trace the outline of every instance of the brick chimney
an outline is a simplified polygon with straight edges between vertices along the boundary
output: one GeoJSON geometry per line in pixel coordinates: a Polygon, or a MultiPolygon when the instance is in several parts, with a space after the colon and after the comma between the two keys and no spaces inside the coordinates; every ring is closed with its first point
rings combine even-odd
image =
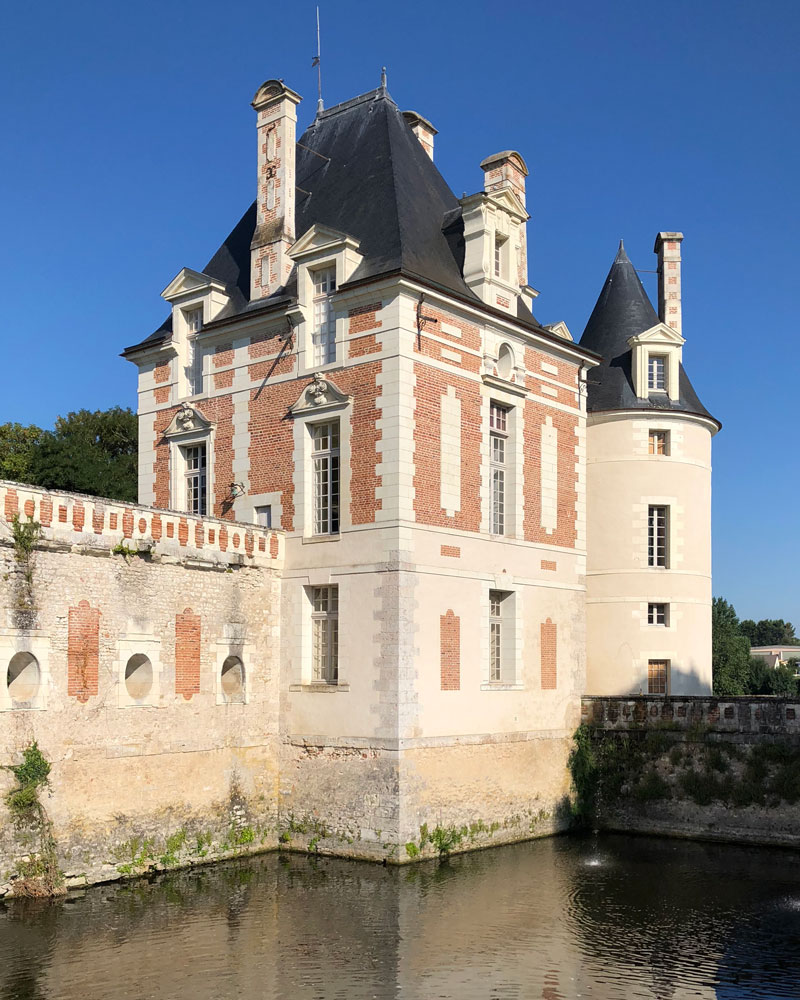
{"type": "Polygon", "coordinates": [[[251,104],[257,113],[258,159],[257,211],[256,227],[251,246],[251,300],[264,298],[272,294],[286,283],[292,264],[286,253],[295,240],[295,164],[296,142],[296,106],[302,98],[278,80],[268,80],[258,89],[251,104]]]}
{"type": "Polygon", "coordinates": [[[417,139],[430,159],[434,160],[434,136],[439,133],[432,123],[414,111],[404,111],[402,114],[417,139]]]}
{"type": "MultiPolygon", "coordinates": [[[[524,160],[518,152],[507,150],[488,157],[481,162],[480,166],[484,173],[484,191],[488,194],[495,194],[507,189],[514,194],[524,207],[526,203],[526,178],[529,172],[524,160]]],[[[523,221],[519,228],[518,276],[518,284],[522,287],[527,287],[528,278],[527,261],[527,236],[526,225],[523,221]]]]}
{"type": "Polygon", "coordinates": [[[660,320],[682,336],[681,283],[681,243],[684,237],[681,232],[660,232],[655,239],[654,252],[658,257],[658,310],[660,320]]]}

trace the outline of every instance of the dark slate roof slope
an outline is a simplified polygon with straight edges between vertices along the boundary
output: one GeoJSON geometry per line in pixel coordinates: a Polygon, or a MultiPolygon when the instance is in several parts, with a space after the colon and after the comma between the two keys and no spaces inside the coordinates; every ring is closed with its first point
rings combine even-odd
{"type": "MultiPolygon", "coordinates": [[[[296,151],[296,237],[302,236],[314,224],[325,225],[357,239],[363,258],[349,281],[357,282],[400,271],[476,304],[481,301],[463,280],[464,232],[461,205],[383,86],[376,90],[320,112],[298,141],[296,151]]],[[[232,297],[232,310],[225,316],[276,308],[296,294],[294,281],[268,298],[250,302],[250,248],[256,216],[253,203],[203,271],[225,283],[232,297]]],[[[143,343],[126,349],[125,355],[164,340],[172,329],[170,318],[143,343]]],[[[518,320],[541,330],[537,320],[524,305],[519,305],[518,320]]]]}
{"type": "Polygon", "coordinates": [[[620,240],[619,249],[579,343],[581,347],[593,351],[602,356],[604,362],[589,371],[587,407],[590,412],[629,409],[653,410],[685,412],[704,416],[716,421],[701,403],[681,363],[679,374],[679,399],[672,400],[664,393],[652,394],[646,399],[638,398],[634,390],[632,371],[632,350],[628,344],[630,338],[646,331],[659,323],[659,318],[620,240]]]}

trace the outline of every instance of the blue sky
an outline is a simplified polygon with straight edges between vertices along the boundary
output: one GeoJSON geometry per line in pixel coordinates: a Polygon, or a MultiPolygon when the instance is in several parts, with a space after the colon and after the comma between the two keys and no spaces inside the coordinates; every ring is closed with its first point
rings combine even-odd
{"type": "MultiPolygon", "coordinates": [[[[437,125],[436,162],[456,194],[480,189],[480,160],[503,148],[520,149],[531,171],[528,184],[530,280],[541,292],[535,313],[543,323],[564,319],[579,337],[622,237],[637,268],[654,269],[653,238],[658,230],[683,230],[684,361],[704,404],[725,424],[714,444],[714,593],[731,599],[741,617],[785,617],[800,626],[800,566],[796,282],[797,195],[800,4],[777,0],[650,3],[584,0],[559,4],[448,2],[385,4],[322,0],[323,90],[328,106],[375,87],[386,64],[390,92],[401,107],[417,110],[437,125]]],[[[135,370],[117,354],[153,330],[166,313],[159,293],[182,266],[202,267],[255,195],[255,132],[251,97],[262,80],[278,76],[306,97],[298,112],[301,129],[313,116],[316,100],[314,3],[209,2],[45,3],[9,6],[4,12],[0,56],[4,127],[0,136],[4,359],[0,419],[45,424],[69,409],[135,405],[135,370]]],[[[655,298],[655,276],[644,274],[645,285],[655,298]]]]}

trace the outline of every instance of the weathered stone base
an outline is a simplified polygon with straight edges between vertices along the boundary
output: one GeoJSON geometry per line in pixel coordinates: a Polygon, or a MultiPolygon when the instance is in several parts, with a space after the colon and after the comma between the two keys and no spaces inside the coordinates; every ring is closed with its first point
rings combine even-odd
{"type": "Polygon", "coordinates": [[[550,737],[455,742],[448,740],[390,750],[368,746],[299,745],[289,741],[284,747],[281,775],[280,844],[286,848],[401,864],[423,858],[546,836],[564,830],[569,822],[569,781],[566,763],[572,739],[564,734],[550,737]]]}

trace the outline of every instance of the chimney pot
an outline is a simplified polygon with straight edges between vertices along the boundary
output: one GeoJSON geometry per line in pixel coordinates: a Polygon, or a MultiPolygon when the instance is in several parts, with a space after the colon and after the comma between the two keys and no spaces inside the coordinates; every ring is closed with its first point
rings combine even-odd
{"type": "Polygon", "coordinates": [[[402,113],[405,120],[431,160],[434,160],[434,136],[439,133],[432,123],[414,111],[404,111],[402,113]]]}

